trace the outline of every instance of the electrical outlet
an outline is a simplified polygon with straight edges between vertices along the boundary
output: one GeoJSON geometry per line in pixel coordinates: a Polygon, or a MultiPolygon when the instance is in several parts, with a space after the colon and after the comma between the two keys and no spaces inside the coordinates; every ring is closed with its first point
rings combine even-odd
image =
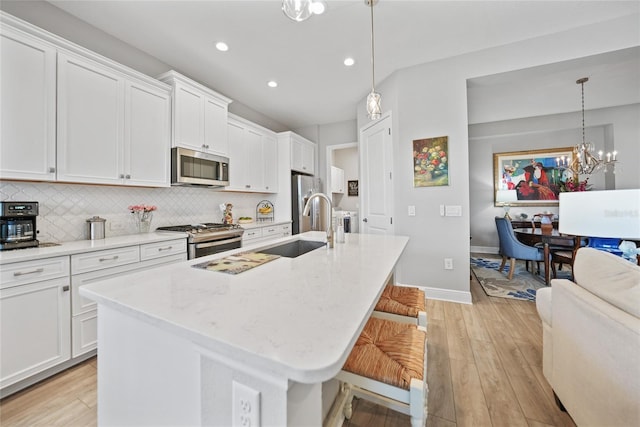
{"type": "Polygon", "coordinates": [[[452,270],[453,268],[453,259],[449,258],[445,258],[444,261],[444,269],[448,270],[452,270]]]}
{"type": "Polygon", "coordinates": [[[414,216],[416,215],[416,211],[415,206],[411,205],[409,206],[408,207],[408,216],[414,216]]]}
{"type": "Polygon", "coordinates": [[[260,427],[260,392],[249,387],[234,380],[232,383],[232,404],[233,408],[232,413],[232,423],[233,427],[260,427]]]}

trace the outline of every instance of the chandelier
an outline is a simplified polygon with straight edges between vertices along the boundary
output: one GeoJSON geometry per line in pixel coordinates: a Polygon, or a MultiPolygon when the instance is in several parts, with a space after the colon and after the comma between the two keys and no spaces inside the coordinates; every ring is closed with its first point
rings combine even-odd
{"type": "Polygon", "coordinates": [[[282,0],[282,10],[287,17],[297,22],[300,22],[306,20],[314,14],[319,15],[325,12],[326,6],[326,2],[323,0],[282,0]]]}
{"type": "Polygon", "coordinates": [[[574,157],[571,163],[570,167],[576,174],[589,175],[596,172],[602,171],[606,172],[609,167],[614,167],[617,160],[617,151],[609,152],[603,157],[603,151],[599,151],[595,155],[595,148],[594,144],[590,142],[586,142],[585,135],[584,102],[584,85],[589,79],[585,77],[577,80],[576,83],[581,85],[582,99],[582,142],[576,145],[573,150],[574,157]]]}
{"type": "Polygon", "coordinates": [[[379,0],[365,0],[365,5],[370,6],[371,14],[371,52],[372,74],[372,87],[371,91],[367,97],[366,105],[368,117],[372,120],[378,120],[381,116],[381,98],[380,94],[375,92],[375,69],[374,30],[373,7],[379,0]]]}

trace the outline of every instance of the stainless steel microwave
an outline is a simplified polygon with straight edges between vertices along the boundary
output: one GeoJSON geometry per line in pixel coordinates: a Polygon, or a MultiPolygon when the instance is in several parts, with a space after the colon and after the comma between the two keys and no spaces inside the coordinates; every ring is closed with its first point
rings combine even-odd
{"type": "Polygon", "coordinates": [[[172,185],[194,185],[218,187],[229,185],[229,159],[224,157],[178,147],[172,149],[172,185]]]}

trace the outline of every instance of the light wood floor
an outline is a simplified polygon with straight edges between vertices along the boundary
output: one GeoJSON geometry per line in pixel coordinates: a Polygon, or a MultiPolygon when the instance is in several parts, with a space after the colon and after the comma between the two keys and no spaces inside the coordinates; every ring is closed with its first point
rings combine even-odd
{"type": "MultiPolygon", "coordinates": [[[[470,282],[474,305],[466,305],[428,300],[428,341],[429,427],[496,426],[521,426],[536,427],[553,426],[576,427],[571,418],[556,407],[551,389],[542,374],[542,334],[541,325],[534,303],[498,298],[488,298],[475,279],[470,282]]],[[[94,358],[3,400],[0,404],[0,423],[1,427],[18,426],[96,426],[96,374],[97,362],[94,358]]],[[[409,426],[409,417],[362,400],[355,400],[352,419],[344,423],[344,427],[409,426]]]]}

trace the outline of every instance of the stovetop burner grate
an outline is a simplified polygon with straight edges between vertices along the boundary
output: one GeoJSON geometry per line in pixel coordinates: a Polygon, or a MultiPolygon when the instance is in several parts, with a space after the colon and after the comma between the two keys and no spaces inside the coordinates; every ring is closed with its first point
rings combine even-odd
{"type": "Polygon", "coordinates": [[[201,223],[197,224],[185,225],[174,226],[158,227],[157,230],[169,231],[184,232],[200,233],[205,232],[211,232],[231,230],[241,228],[238,224],[209,223],[208,223],[201,223]]]}

